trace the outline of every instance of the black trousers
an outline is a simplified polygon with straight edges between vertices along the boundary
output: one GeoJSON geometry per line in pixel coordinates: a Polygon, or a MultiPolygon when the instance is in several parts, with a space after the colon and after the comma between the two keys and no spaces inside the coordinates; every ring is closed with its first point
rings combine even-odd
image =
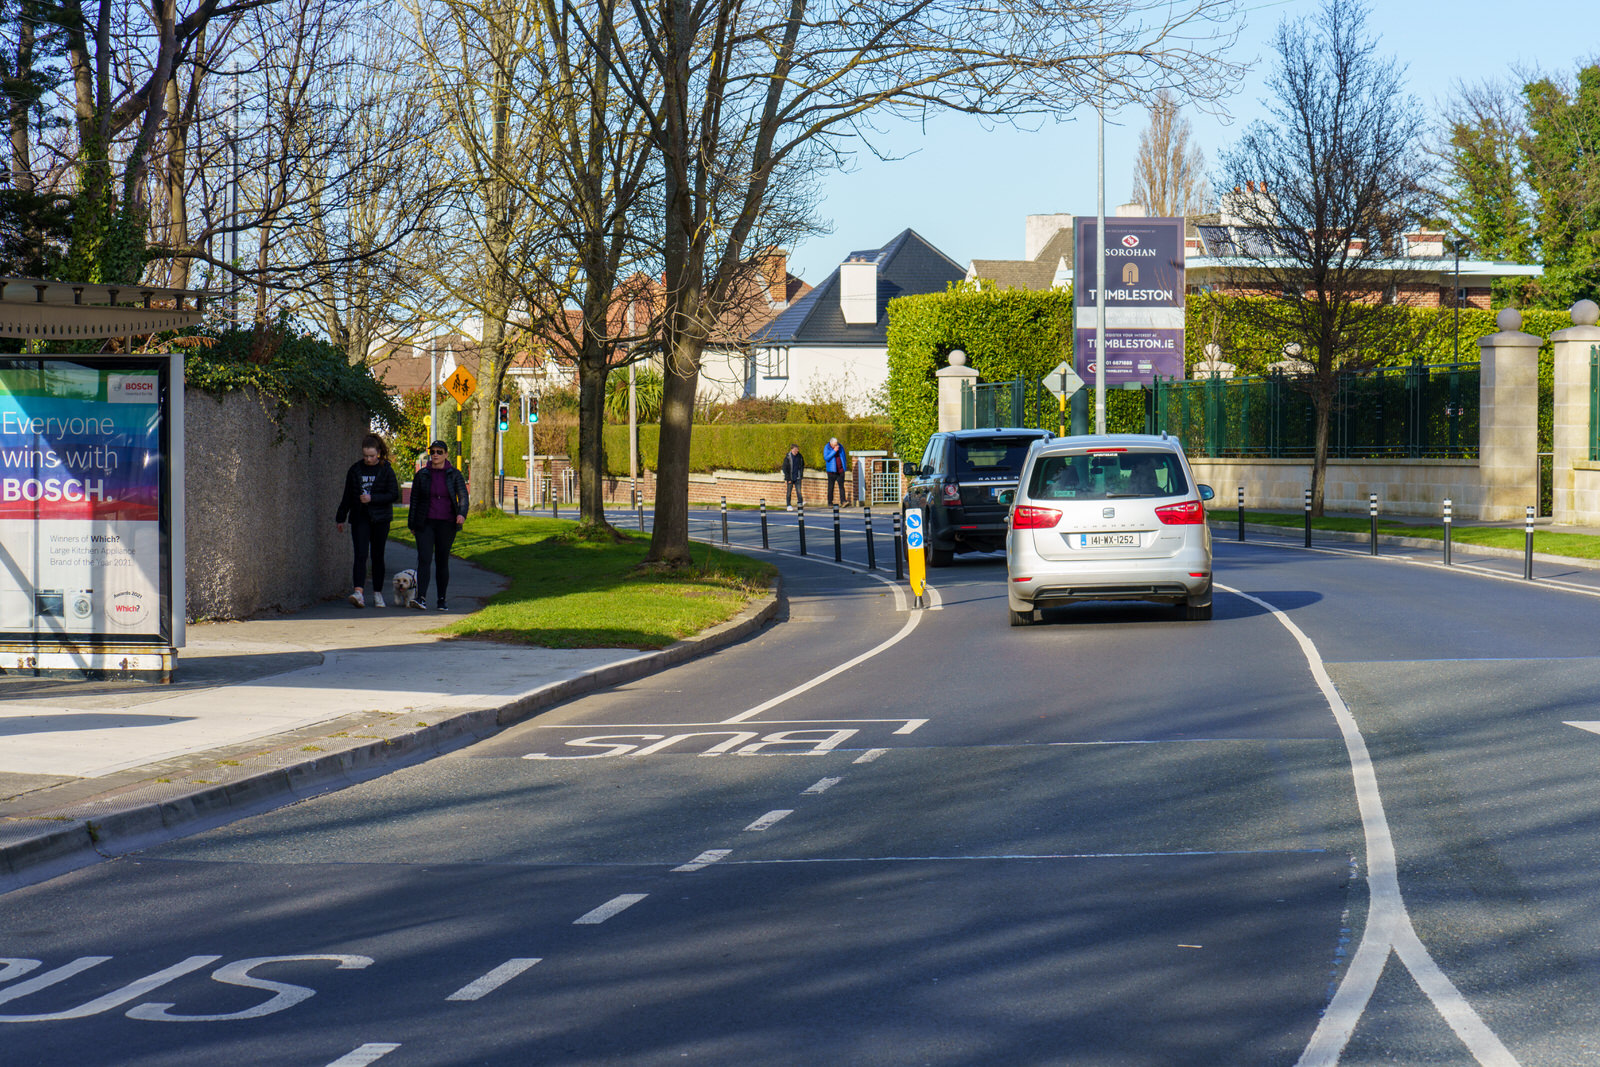
{"type": "Polygon", "coordinates": [[[804,501],[801,487],[802,483],[798,480],[786,480],[786,492],[785,503],[787,507],[793,499],[798,499],[799,503],[803,505],[804,501]]]}
{"type": "Polygon", "coordinates": [[[385,557],[386,542],[391,523],[359,522],[351,521],[350,526],[354,557],[352,576],[352,587],[361,590],[365,585],[369,558],[374,592],[380,592],[386,574],[385,557]]]}
{"type": "Polygon", "coordinates": [[[437,572],[438,600],[445,600],[449,577],[449,564],[451,547],[458,530],[457,522],[453,518],[446,520],[426,520],[414,531],[418,555],[417,569],[418,577],[417,596],[426,597],[430,582],[430,564],[437,572]]]}
{"type": "Polygon", "coordinates": [[[845,490],[845,471],[827,471],[827,504],[833,504],[834,489],[837,484],[840,505],[844,505],[846,501],[845,490]]]}

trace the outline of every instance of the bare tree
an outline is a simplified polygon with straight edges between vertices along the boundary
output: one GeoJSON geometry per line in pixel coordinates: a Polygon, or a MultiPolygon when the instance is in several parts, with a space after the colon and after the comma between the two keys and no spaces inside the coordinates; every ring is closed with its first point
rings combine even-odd
{"type": "Polygon", "coordinates": [[[1149,124],[1141,134],[1134,172],[1132,198],[1152,217],[1194,216],[1207,210],[1207,188],[1204,153],[1192,139],[1192,128],[1187,118],[1182,115],[1178,98],[1170,89],[1162,89],[1157,92],[1149,107],[1149,124]]]}
{"type": "Polygon", "coordinates": [[[1233,312],[1263,332],[1298,345],[1311,371],[1295,380],[1309,391],[1314,408],[1313,512],[1321,515],[1330,423],[1340,375],[1379,364],[1416,339],[1402,329],[1393,304],[1402,301],[1397,263],[1404,234],[1427,216],[1427,157],[1422,148],[1426,122],[1416,100],[1402,92],[1404,69],[1394,60],[1380,57],[1366,29],[1366,8],[1327,0],[1314,16],[1280,23],[1275,39],[1276,63],[1271,82],[1270,121],[1255,122],[1237,144],[1222,153],[1223,199],[1223,221],[1233,227],[1229,287],[1259,297],[1238,302],[1233,312]]]}
{"type": "MultiPolygon", "coordinates": [[[[958,110],[1004,120],[1027,114],[1060,114],[1087,100],[1114,107],[1162,85],[1183,85],[1191,97],[1215,98],[1237,71],[1207,52],[1231,40],[1232,0],[1193,0],[1161,10],[1107,1],[976,5],[959,0],[877,0],[814,8],[804,0],[629,0],[645,48],[629,51],[621,39],[612,60],[633,98],[651,115],[650,132],[663,172],[666,369],[652,560],[672,567],[689,563],[687,489],[690,439],[701,356],[725,308],[759,271],[761,252],[775,244],[769,209],[792,199],[793,184],[847,154],[878,118],[916,116],[931,110],[958,110]]],[[[575,19],[589,11],[569,5],[575,19]]]]}

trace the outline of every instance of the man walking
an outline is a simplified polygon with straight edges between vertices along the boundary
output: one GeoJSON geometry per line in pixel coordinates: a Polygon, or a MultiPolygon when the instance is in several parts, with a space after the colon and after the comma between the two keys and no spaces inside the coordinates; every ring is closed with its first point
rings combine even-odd
{"type": "Polygon", "coordinates": [[[840,506],[846,505],[845,476],[848,464],[847,455],[837,437],[831,437],[823,451],[823,464],[827,479],[827,503],[832,506],[835,486],[837,484],[839,497],[838,502],[840,506]]]}
{"type": "Polygon", "coordinates": [[[805,466],[799,445],[794,443],[782,461],[782,472],[786,486],[786,511],[793,511],[794,507],[791,501],[796,498],[803,508],[804,502],[802,484],[805,466]]]}

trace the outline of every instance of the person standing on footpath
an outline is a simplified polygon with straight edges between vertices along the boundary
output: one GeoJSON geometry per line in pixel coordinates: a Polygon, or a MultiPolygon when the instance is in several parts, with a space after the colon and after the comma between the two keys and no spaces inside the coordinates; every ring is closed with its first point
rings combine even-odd
{"type": "Polygon", "coordinates": [[[468,509],[468,492],[464,476],[449,463],[447,445],[441,440],[435,440],[429,445],[427,465],[414,475],[406,522],[414,536],[417,548],[417,595],[411,606],[419,610],[427,610],[426,597],[430,581],[430,564],[437,573],[438,596],[437,611],[447,611],[446,597],[449,578],[450,551],[458,529],[463,525],[468,509]]]}
{"type": "Polygon", "coordinates": [[[832,506],[835,486],[837,484],[839,497],[838,504],[843,507],[846,503],[845,474],[848,468],[848,456],[837,437],[831,437],[823,451],[823,465],[827,480],[827,503],[832,506]]]}
{"type": "Polygon", "coordinates": [[[805,462],[801,454],[799,444],[792,444],[782,462],[782,472],[786,485],[786,511],[794,511],[792,500],[797,499],[800,505],[804,506],[802,482],[805,468],[805,462]]]}
{"type": "Polygon", "coordinates": [[[342,532],[348,519],[353,545],[353,590],[348,599],[354,607],[365,608],[364,589],[370,559],[374,607],[385,607],[381,591],[385,575],[385,546],[393,515],[393,504],[401,498],[398,481],[388,461],[387,449],[383,440],[375,434],[368,434],[361,442],[362,458],[349,468],[336,514],[336,528],[342,532]]]}

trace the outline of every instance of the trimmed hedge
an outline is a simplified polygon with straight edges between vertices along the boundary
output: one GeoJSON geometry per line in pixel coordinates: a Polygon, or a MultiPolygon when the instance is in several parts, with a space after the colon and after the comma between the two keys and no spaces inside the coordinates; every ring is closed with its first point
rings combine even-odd
{"type": "Polygon", "coordinates": [[[277,402],[280,417],[289,406],[309,402],[320,406],[345,401],[361,408],[373,419],[392,430],[401,426],[399,406],[374,378],[369,367],[350,363],[342,347],[304,332],[285,322],[274,328],[232,329],[217,334],[209,346],[190,345],[185,360],[185,386],[220,396],[249,385],[277,402]]]}
{"type": "MultiPolygon", "coordinates": [[[[820,468],[822,449],[830,437],[837,436],[848,451],[892,449],[892,429],[888,424],[854,422],[829,424],[696,424],[692,434],[690,470],[705,473],[720,469],[757,472],[777,470],[791,443],[798,443],[809,468],[820,468]]],[[[604,432],[607,474],[625,476],[628,472],[627,426],[606,426],[604,432]]],[[[639,462],[641,470],[658,469],[660,425],[639,425],[639,462]]],[[[578,456],[578,433],[575,426],[568,434],[568,455],[578,456]]]]}
{"type": "MultiPolygon", "coordinates": [[[[988,286],[897,298],[889,302],[888,385],[896,451],[902,458],[916,460],[937,427],[937,371],[948,364],[949,352],[961,348],[982,381],[1040,380],[1056,363],[1073,355],[1071,290],[1036,292],[988,286]]],[[[1283,339],[1266,335],[1237,315],[1236,304],[1249,298],[1206,293],[1186,298],[1185,370],[1204,360],[1204,346],[1215,339],[1225,359],[1245,375],[1265,373],[1268,366],[1282,359],[1283,339]]],[[[1418,358],[1429,364],[1452,363],[1455,347],[1454,313],[1450,310],[1394,307],[1395,336],[1409,339],[1386,363],[1399,366],[1418,358]]],[[[1107,393],[1107,429],[1113,432],[1142,431],[1146,392],[1116,390],[1107,393]]],[[[1495,312],[1462,308],[1459,314],[1460,359],[1465,363],[1479,360],[1477,338],[1496,332],[1495,312]]],[[[1522,330],[1544,336],[1572,324],[1566,311],[1525,310],[1522,330]]],[[[1551,360],[1548,343],[1541,353],[1541,443],[1549,448],[1551,360]]]]}

